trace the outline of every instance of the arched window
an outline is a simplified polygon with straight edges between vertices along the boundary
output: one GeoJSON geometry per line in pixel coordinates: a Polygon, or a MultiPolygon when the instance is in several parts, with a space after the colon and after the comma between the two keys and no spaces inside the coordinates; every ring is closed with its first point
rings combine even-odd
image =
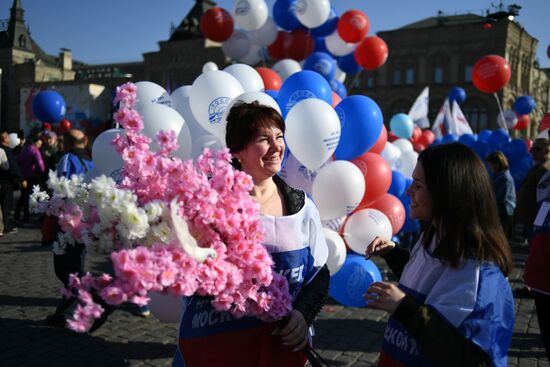
{"type": "Polygon", "coordinates": [[[26,48],[26,39],[25,35],[21,34],[18,39],[19,45],[19,47],[24,48],[26,48]]]}

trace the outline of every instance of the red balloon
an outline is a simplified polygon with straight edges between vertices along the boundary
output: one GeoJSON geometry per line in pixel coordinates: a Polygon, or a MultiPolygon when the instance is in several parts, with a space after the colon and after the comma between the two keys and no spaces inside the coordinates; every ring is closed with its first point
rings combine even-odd
{"type": "Polygon", "coordinates": [[[424,145],[426,147],[433,143],[435,139],[435,136],[431,130],[424,130],[421,132],[421,136],[417,139],[416,143],[424,145]]]}
{"type": "Polygon", "coordinates": [[[494,93],[505,87],[510,79],[511,75],[511,70],[509,64],[503,57],[496,55],[487,55],[478,60],[474,65],[472,71],[472,80],[475,87],[482,92],[489,93],[494,93]]]}
{"type": "Polygon", "coordinates": [[[412,136],[411,138],[412,142],[416,142],[418,138],[422,135],[422,131],[419,127],[415,126],[413,129],[412,136]]]}
{"type": "Polygon", "coordinates": [[[386,128],[384,124],[382,124],[382,129],[380,134],[377,140],[374,145],[370,149],[368,152],[379,154],[382,152],[388,139],[388,133],[386,128]]]}
{"type": "Polygon", "coordinates": [[[66,119],[64,119],[59,122],[58,129],[59,132],[62,133],[68,132],[71,128],[71,126],[72,126],[70,121],[66,119]]]}
{"type": "Polygon", "coordinates": [[[284,31],[278,31],[277,38],[272,44],[268,46],[268,52],[271,57],[276,60],[281,60],[287,58],[287,51],[290,46],[292,42],[292,36],[290,32],[284,31]]]}
{"type": "Polygon", "coordinates": [[[276,72],[269,68],[265,67],[256,67],[256,70],[260,75],[263,81],[265,90],[273,90],[277,91],[281,88],[282,80],[280,76],[276,72]]]}
{"type": "Polygon", "coordinates": [[[337,30],[340,37],[343,40],[350,43],[356,43],[360,41],[365,38],[368,32],[369,28],[369,19],[366,14],[359,10],[349,10],[344,13],[339,19],[337,25],[337,30]]]}
{"type": "Polygon", "coordinates": [[[424,150],[425,148],[426,150],[426,146],[420,143],[413,143],[413,147],[414,151],[418,152],[418,153],[424,150]]]}
{"type": "Polygon", "coordinates": [[[540,122],[539,128],[539,132],[540,132],[546,129],[550,128],[550,113],[546,113],[543,117],[540,122]]]}
{"type": "Polygon", "coordinates": [[[394,235],[398,233],[401,229],[404,224],[406,218],[405,209],[401,201],[395,196],[391,194],[386,193],[373,203],[367,207],[379,210],[386,215],[390,222],[392,226],[392,234],[394,235]]]}
{"type": "Polygon", "coordinates": [[[386,160],[377,154],[369,152],[367,152],[362,155],[352,160],[352,162],[360,169],[364,176],[366,185],[365,193],[360,205],[369,205],[385,194],[391,185],[392,175],[392,171],[386,160]]]}
{"type": "Polygon", "coordinates": [[[336,92],[332,91],[331,90],[332,100],[332,107],[334,108],[340,103],[342,99],[341,98],[336,92]]]}
{"type": "Polygon", "coordinates": [[[386,43],[382,38],[375,36],[367,37],[360,42],[355,51],[354,56],[357,64],[368,70],[373,70],[378,68],[384,64],[388,57],[388,47],[386,43]]]}
{"type": "Polygon", "coordinates": [[[291,40],[290,44],[286,50],[287,57],[299,61],[306,59],[313,51],[315,46],[315,41],[310,34],[306,31],[302,29],[298,29],[291,32],[291,40]]]}
{"type": "Polygon", "coordinates": [[[530,118],[529,115],[525,114],[527,115],[522,115],[518,116],[518,120],[516,124],[513,128],[515,130],[521,130],[526,129],[530,122],[530,118]]]}
{"type": "Polygon", "coordinates": [[[216,42],[223,42],[230,38],[234,29],[234,23],[231,14],[225,9],[219,7],[209,8],[206,12],[203,13],[200,22],[200,30],[205,37],[216,42]]]}

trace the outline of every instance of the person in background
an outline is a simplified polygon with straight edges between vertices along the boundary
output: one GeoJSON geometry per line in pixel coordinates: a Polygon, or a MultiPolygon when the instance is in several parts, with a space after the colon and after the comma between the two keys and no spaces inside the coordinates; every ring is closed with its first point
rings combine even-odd
{"type": "Polygon", "coordinates": [[[42,145],[42,141],[37,134],[29,137],[28,142],[17,157],[17,161],[20,167],[25,180],[27,181],[27,187],[21,189],[21,195],[16,205],[14,217],[17,221],[21,221],[21,212],[23,212],[23,222],[28,224],[30,219],[29,206],[29,199],[33,189],[34,185],[41,185],[42,179],[45,172],[45,166],[40,151],[42,145]]]}
{"type": "Polygon", "coordinates": [[[9,170],[0,170],[0,207],[2,211],[3,227],[4,225],[3,234],[13,234],[17,233],[17,228],[11,225],[11,212],[13,205],[13,192],[16,187],[26,188],[27,183],[24,179],[21,171],[13,154],[12,150],[9,146],[10,141],[8,132],[5,129],[0,132],[0,147],[5,153],[8,162],[9,170]]]}
{"type": "Polygon", "coordinates": [[[42,144],[41,152],[46,168],[46,175],[51,170],[56,170],[57,164],[63,154],[63,147],[58,144],[60,140],[55,132],[51,131],[45,131],[41,134],[42,144]]]}
{"type": "Polygon", "coordinates": [[[518,218],[527,228],[527,240],[530,241],[532,229],[532,225],[536,215],[537,211],[536,194],[536,190],[538,183],[543,175],[550,170],[550,140],[547,138],[537,138],[534,142],[530,152],[535,163],[533,167],[528,172],[518,194],[517,209],[518,218]]]}
{"type": "Polygon", "coordinates": [[[365,295],[369,307],[390,312],[378,366],[489,366],[506,367],[508,350],[512,337],[514,321],[514,302],[511,289],[506,277],[512,269],[512,259],[509,245],[500,224],[490,179],[486,169],[476,153],[461,143],[451,143],[429,147],[420,153],[413,175],[413,182],[407,192],[411,199],[411,217],[423,222],[423,234],[410,253],[387,239],[376,237],[366,248],[366,258],[380,254],[400,279],[398,285],[385,282],[374,282],[365,295]]]}
{"type": "Polygon", "coordinates": [[[534,300],[537,313],[537,317],[540,331],[547,358],[550,362],[550,171],[547,171],[541,178],[537,187],[537,199],[538,211],[533,224],[533,235],[523,278],[525,286],[529,289],[534,300]]]}
{"type": "Polygon", "coordinates": [[[496,200],[497,208],[502,226],[508,239],[511,235],[512,224],[514,212],[516,205],[516,194],[514,181],[509,170],[508,162],[504,154],[500,151],[495,151],[485,158],[493,173],[492,182],[496,200]]]}
{"type": "Polygon", "coordinates": [[[281,115],[273,108],[254,103],[238,103],[231,108],[227,118],[226,143],[234,159],[234,166],[252,177],[253,187],[250,193],[260,206],[260,222],[266,231],[264,243],[274,259],[276,271],[287,275],[294,308],[282,324],[267,323],[251,317],[236,318],[226,313],[215,312],[207,298],[195,296],[184,300],[186,304],[180,325],[179,350],[175,357],[173,366],[238,366],[242,367],[271,366],[304,366],[306,359],[301,350],[307,345],[310,335],[308,331],[327,298],[330,274],[326,265],[326,245],[318,212],[315,206],[302,190],[295,189],[286,184],[277,174],[280,170],[285,148],[284,137],[285,126],[281,115]],[[211,320],[225,320],[221,323],[209,323],[196,327],[196,317],[207,313],[211,320]],[[298,277],[292,269],[303,269],[298,277]]]}
{"type": "Polygon", "coordinates": [[[19,144],[13,148],[13,154],[14,154],[16,158],[20,153],[26,144],[26,137],[24,131],[20,129],[16,133],[19,140],[19,144]]]}
{"type": "MultiPolygon", "coordinates": [[[[9,164],[7,156],[4,150],[0,148],[0,171],[8,171],[9,169],[9,164]]],[[[3,235],[4,228],[2,211],[0,205],[0,237],[4,236],[3,235]]]]}

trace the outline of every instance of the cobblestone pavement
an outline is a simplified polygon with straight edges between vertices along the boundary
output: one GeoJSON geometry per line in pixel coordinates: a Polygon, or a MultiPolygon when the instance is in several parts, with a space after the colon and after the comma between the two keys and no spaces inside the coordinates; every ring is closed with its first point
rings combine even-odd
{"type": "MultiPolygon", "coordinates": [[[[114,312],[103,326],[93,334],[77,334],[65,329],[47,326],[43,320],[53,311],[59,299],[60,284],[54,275],[51,251],[40,246],[39,239],[40,234],[37,228],[20,228],[18,234],[4,235],[0,240],[0,366],[169,366],[174,352],[177,332],[176,325],[159,323],[154,317],[142,318],[133,315],[129,306],[114,312]]],[[[316,323],[315,349],[333,366],[371,366],[376,362],[387,317],[383,312],[364,308],[344,307],[333,302],[328,302],[316,323]]],[[[550,366],[544,354],[532,299],[521,298],[516,300],[516,320],[512,345],[509,354],[509,366],[550,366]]],[[[510,278],[513,288],[521,287],[520,276],[524,266],[527,254],[526,248],[516,245],[514,249],[515,270],[510,278]]],[[[94,272],[106,267],[106,258],[94,257],[88,260],[87,268],[94,272]]],[[[380,266],[384,274],[385,268],[380,266]]]]}

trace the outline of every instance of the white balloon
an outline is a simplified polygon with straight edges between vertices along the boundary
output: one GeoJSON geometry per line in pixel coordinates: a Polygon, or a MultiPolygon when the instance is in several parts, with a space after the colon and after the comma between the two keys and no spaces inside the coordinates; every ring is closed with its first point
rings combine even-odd
{"type": "Polygon", "coordinates": [[[137,103],[135,107],[137,109],[146,104],[152,104],[150,103],[165,105],[171,107],[172,102],[169,94],[164,88],[157,84],[149,81],[141,81],[134,84],[137,86],[137,103]]]}
{"type": "Polygon", "coordinates": [[[347,218],[347,215],[337,218],[326,220],[322,220],[321,222],[323,227],[326,228],[330,229],[337,232],[339,231],[347,218]]]}
{"type": "Polygon", "coordinates": [[[338,233],[332,230],[327,228],[323,228],[323,232],[327,243],[328,249],[328,255],[326,263],[331,275],[332,276],[339,271],[346,259],[347,251],[344,241],[338,233]]]}
{"type": "Polygon", "coordinates": [[[211,134],[207,133],[203,135],[193,138],[192,151],[192,159],[197,159],[203,152],[205,147],[213,151],[217,151],[221,150],[225,148],[225,141],[222,142],[219,138],[211,134]]]}
{"type": "Polygon", "coordinates": [[[269,13],[268,6],[264,0],[237,0],[234,2],[233,13],[234,22],[239,25],[242,29],[250,31],[256,30],[262,27],[267,21],[269,13]]]}
{"type": "Polygon", "coordinates": [[[224,55],[230,58],[234,59],[238,59],[242,58],[246,56],[251,46],[252,42],[248,32],[244,30],[240,29],[236,29],[228,40],[222,43],[222,48],[224,55]]]}
{"type": "Polygon", "coordinates": [[[159,149],[156,136],[161,131],[174,131],[177,136],[180,132],[185,122],[182,116],[175,110],[167,106],[158,104],[150,104],[141,107],[138,111],[142,117],[144,127],[142,131],[142,134],[148,137],[152,140],[149,148],[154,151],[159,149]]]}
{"type": "Polygon", "coordinates": [[[400,149],[395,146],[392,142],[387,141],[382,152],[381,151],[380,156],[386,160],[392,169],[394,168],[396,162],[402,154],[400,149]]]}
{"type": "Polygon", "coordinates": [[[211,71],[218,70],[218,68],[217,64],[211,61],[209,61],[203,65],[202,72],[205,73],[211,71]]]}
{"type": "Polygon", "coordinates": [[[313,28],[318,27],[324,24],[328,20],[331,11],[330,0],[297,0],[295,3],[295,14],[299,21],[304,25],[309,28],[313,28]]]}
{"type": "Polygon", "coordinates": [[[175,296],[167,295],[155,292],[151,292],[147,294],[150,299],[148,303],[148,307],[153,315],[157,318],[164,323],[178,323],[181,321],[181,317],[183,313],[183,305],[180,298],[175,296]]]}
{"type": "Polygon", "coordinates": [[[188,127],[192,138],[200,136],[208,133],[198,122],[193,115],[189,103],[189,96],[191,89],[191,85],[185,85],[174,90],[171,95],[173,107],[184,119],[185,123],[188,127]]]}
{"type": "Polygon", "coordinates": [[[391,239],[392,233],[391,223],[384,213],[375,209],[369,208],[360,210],[352,214],[348,219],[344,228],[344,237],[346,242],[351,250],[358,254],[364,255],[367,247],[377,236],[386,239],[391,239]]]}
{"type": "Polygon", "coordinates": [[[341,217],[350,213],[360,204],[365,192],[365,182],[364,177],[359,168],[349,161],[338,160],[329,163],[319,170],[312,186],[312,197],[318,208],[322,220],[327,220],[341,217]]]}
{"type": "MultiPolygon", "coordinates": [[[[286,183],[293,187],[299,188],[305,191],[306,193],[311,194],[312,190],[313,182],[317,176],[318,170],[311,170],[307,169],[304,165],[297,160],[292,153],[289,153],[280,172],[279,171],[279,176],[284,179],[286,183]]],[[[324,166],[323,164],[320,169],[324,166]]],[[[329,163],[327,162],[325,165],[329,163]]]]}
{"type": "Polygon", "coordinates": [[[232,100],[234,98],[244,92],[243,88],[238,80],[233,76],[226,72],[217,70],[202,74],[193,82],[189,102],[191,110],[199,124],[209,132],[224,140],[225,127],[221,119],[225,110],[232,100]]]}
{"type": "Polygon", "coordinates": [[[337,66],[336,68],[336,72],[334,78],[334,79],[339,81],[343,84],[346,78],[346,73],[344,72],[337,66]]]}
{"type": "Polygon", "coordinates": [[[250,32],[251,39],[254,44],[265,47],[271,45],[277,38],[278,33],[278,29],[276,24],[274,20],[269,16],[264,25],[258,29],[250,32]]]}
{"type": "Polygon", "coordinates": [[[241,63],[251,65],[255,65],[262,60],[264,60],[268,57],[264,48],[255,44],[251,44],[251,45],[246,55],[238,59],[241,63]]]}
{"type": "Polygon", "coordinates": [[[9,148],[13,149],[14,148],[20,144],[20,140],[17,135],[17,133],[9,133],[8,138],[9,136],[9,145],[8,143],[9,148]]]}
{"type": "Polygon", "coordinates": [[[122,158],[116,150],[112,143],[113,140],[117,135],[126,136],[124,129],[109,129],[98,135],[95,139],[92,146],[92,158],[94,165],[94,169],[100,174],[104,174],[115,179],[120,176],[120,170],[122,169],[124,162],[122,158]]]}
{"type": "Polygon", "coordinates": [[[316,170],[331,157],[339,141],[341,129],[340,121],[337,114],[329,104],[322,100],[314,98],[309,98],[300,101],[291,108],[287,115],[285,120],[286,126],[286,141],[290,150],[299,161],[306,167],[311,170],[316,170]]]}
{"type": "Polygon", "coordinates": [[[511,129],[517,124],[518,118],[516,114],[513,110],[507,110],[502,113],[499,113],[497,117],[498,126],[505,126],[509,129],[511,129]]]}
{"type": "Polygon", "coordinates": [[[418,157],[418,153],[414,151],[408,151],[401,154],[401,156],[397,160],[395,164],[395,169],[401,173],[407,178],[411,177],[414,169],[417,163],[418,157]]]}
{"type": "Polygon", "coordinates": [[[355,50],[357,44],[353,43],[348,43],[341,39],[341,38],[336,30],[335,32],[325,38],[325,44],[327,48],[333,55],[338,56],[344,56],[349,54],[355,50]]]}
{"type": "Polygon", "coordinates": [[[273,65],[272,70],[276,72],[281,77],[282,81],[286,80],[289,76],[293,74],[302,70],[302,68],[298,62],[292,59],[284,59],[277,62],[273,65]]]}
{"type": "Polygon", "coordinates": [[[186,123],[184,123],[179,134],[177,139],[179,147],[177,150],[173,152],[173,155],[182,159],[183,160],[187,160],[192,158],[192,139],[190,130],[186,123]]]}
{"type": "Polygon", "coordinates": [[[414,151],[413,145],[412,144],[409,140],[401,138],[392,142],[395,147],[396,147],[403,153],[414,151]]]}
{"type": "Polygon", "coordinates": [[[264,85],[263,80],[258,72],[254,68],[249,65],[243,64],[234,64],[227,67],[223,70],[228,73],[235,77],[239,82],[243,88],[244,92],[258,92],[264,90],[264,85]]]}

